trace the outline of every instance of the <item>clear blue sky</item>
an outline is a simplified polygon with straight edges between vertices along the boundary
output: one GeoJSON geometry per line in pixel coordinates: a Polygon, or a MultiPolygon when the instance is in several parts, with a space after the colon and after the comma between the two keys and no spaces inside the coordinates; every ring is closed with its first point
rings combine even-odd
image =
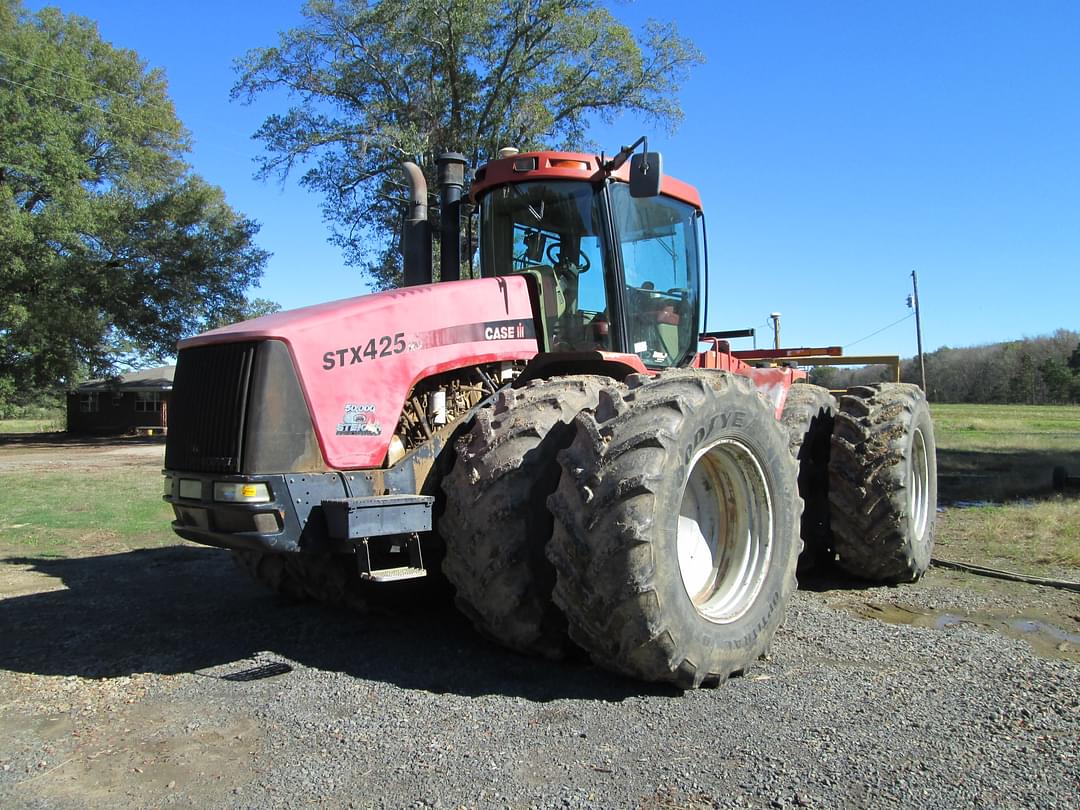
{"type": "MultiPolygon", "coordinates": [[[[914,321],[908,320],[860,343],[855,341],[907,315],[912,270],[918,271],[926,348],[973,345],[1080,326],[1080,3],[1069,0],[906,2],[661,2],[611,3],[615,14],[636,29],[646,18],[674,19],[708,58],[683,88],[684,123],[674,135],[646,130],[641,121],[626,118],[592,133],[610,151],[644,133],[664,154],[666,171],[699,187],[707,211],[712,281],[710,328],[763,327],[770,311],[781,311],[784,345],[846,345],[849,353],[915,353],[914,321]]],[[[252,180],[257,144],[249,138],[266,114],[284,109],[284,99],[266,99],[249,108],[229,100],[233,60],[249,48],[274,43],[277,32],[298,23],[300,0],[158,3],[129,0],[68,0],[46,4],[96,19],[103,37],[165,70],[178,114],[194,136],[193,167],[224,190],[232,206],[263,223],[258,242],[273,254],[258,294],[290,308],[363,293],[365,285],[328,242],[317,199],[290,181],[284,186],[252,180]]]]}

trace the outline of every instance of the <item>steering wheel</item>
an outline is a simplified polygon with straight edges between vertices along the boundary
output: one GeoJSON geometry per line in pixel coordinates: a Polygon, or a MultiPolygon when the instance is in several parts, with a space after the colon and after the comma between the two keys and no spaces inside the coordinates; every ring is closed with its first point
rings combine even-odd
{"type": "MultiPolygon", "coordinates": [[[[557,267],[562,263],[561,248],[561,243],[557,242],[553,242],[547,246],[545,253],[546,258],[552,265],[557,267]]],[[[586,272],[590,269],[591,263],[587,255],[583,253],[579,253],[577,268],[578,274],[586,272]]]]}

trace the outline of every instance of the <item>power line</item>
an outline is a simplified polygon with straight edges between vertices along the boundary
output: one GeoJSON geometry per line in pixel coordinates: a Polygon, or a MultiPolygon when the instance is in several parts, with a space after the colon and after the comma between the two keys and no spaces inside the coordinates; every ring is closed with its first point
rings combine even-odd
{"type": "Polygon", "coordinates": [[[903,317],[853,342],[844,345],[843,347],[845,350],[881,333],[915,316],[914,313],[909,313],[903,317]]]}
{"type": "MultiPolygon", "coordinates": [[[[81,101],[30,85],[0,76],[0,81],[26,89],[32,92],[65,101],[81,109],[88,105],[88,101],[81,101]]],[[[151,126],[135,118],[125,115],[114,109],[97,107],[98,110],[107,115],[144,127],[149,130],[171,135],[175,137],[175,133],[161,127],[151,126]]]]}
{"type": "MultiPolygon", "coordinates": [[[[2,50],[0,50],[0,57],[12,59],[73,81],[82,82],[88,81],[86,76],[76,76],[50,67],[2,50]]],[[[145,106],[146,102],[135,94],[103,86],[99,84],[94,84],[98,89],[105,92],[124,97],[143,104],[145,106]]]]}

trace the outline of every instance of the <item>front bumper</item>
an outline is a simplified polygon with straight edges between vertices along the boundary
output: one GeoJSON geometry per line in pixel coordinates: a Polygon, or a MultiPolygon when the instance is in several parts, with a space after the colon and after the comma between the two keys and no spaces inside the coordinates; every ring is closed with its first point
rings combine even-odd
{"type": "Polygon", "coordinates": [[[368,487],[358,487],[356,476],[339,473],[317,473],[233,476],[166,471],[164,500],[172,505],[174,512],[173,530],[182,538],[210,546],[276,553],[310,552],[351,552],[368,538],[413,535],[430,530],[433,497],[405,494],[373,495],[368,487]],[[270,498],[261,502],[236,502],[220,498],[220,491],[232,485],[255,485],[270,498]]]}

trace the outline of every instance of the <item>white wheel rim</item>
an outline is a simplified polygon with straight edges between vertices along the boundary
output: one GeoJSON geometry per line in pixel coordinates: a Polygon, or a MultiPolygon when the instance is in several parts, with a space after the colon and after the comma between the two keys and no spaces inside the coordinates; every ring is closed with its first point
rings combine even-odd
{"type": "Polygon", "coordinates": [[[935,505],[930,504],[930,483],[929,464],[924,437],[921,430],[915,429],[913,434],[912,455],[909,477],[909,489],[910,496],[909,513],[911,517],[913,537],[921,540],[927,527],[930,511],[935,505]]]}
{"type": "Polygon", "coordinates": [[[679,510],[676,543],[680,571],[685,590],[698,614],[709,621],[722,624],[736,621],[750,609],[761,591],[768,570],[773,544],[772,498],[768,481],[754,453],[740,441],[724,439],[698,452],[691,462],[679,510]]]}

